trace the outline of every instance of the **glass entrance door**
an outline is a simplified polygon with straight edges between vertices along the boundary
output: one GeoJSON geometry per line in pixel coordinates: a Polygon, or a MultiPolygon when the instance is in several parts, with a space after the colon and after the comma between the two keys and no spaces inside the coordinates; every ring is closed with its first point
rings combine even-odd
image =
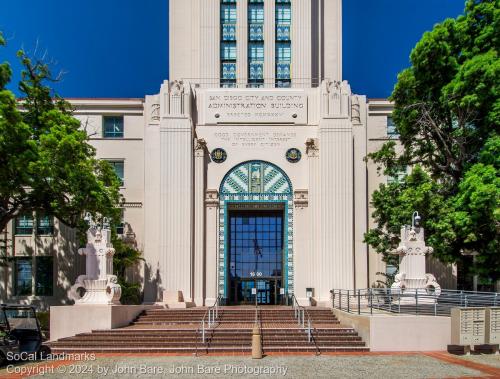
{"type": "Polygon", "coordinates": [[[281,304],[280,289],[282,285],[283,247],[283,210],[267,210],[249,211],[236,210],[229,212],[229,265],[228,269],[230,278],[229,299],[230,304],[281,304]]]}

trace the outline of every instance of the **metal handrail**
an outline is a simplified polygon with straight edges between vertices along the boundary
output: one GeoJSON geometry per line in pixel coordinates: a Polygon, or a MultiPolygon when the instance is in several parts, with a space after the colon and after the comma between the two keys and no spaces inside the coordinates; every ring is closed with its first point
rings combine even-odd
{"type": "Polygon", "coordinates": [[[295,318],[297,318],[298,324],[300,326],[306,331],[308,338],[308,343],[314,343],[316,350],[317,355],[321,354],[319,347],[315,338],[314,337],[313,332],[316,330],[313,325],[311,317],[309,313],[306,308],[300,305],[294,294],[292,294],[292,305],[294,310],[295,318]],[[307,318],[307,325],[306,327],[305,315],[307,318]]]}
{"type": "MultiPolygon", "coordinates": [[[[197,335],[201,333],[201,340],[203,344],[207,344],[205,322],[208,326],[208,330],[212,329],[212,327],[216,324],[219,317],[219,305],[222,299],[222,295],[219,295],[216,299],[214,305],[208,308],[205,313],[201,321],[200,322],[200,326],[197,330],[197,335]],[[207,315],[208,317],[208,323],[207,320],[207,315]]],[[[200,341],[196,338],[196,343],[195,356],[198,356],[198,343],[200,341]]],[[[208,352],[208,346],[207,349],[208,352]]]]}
{"type": "Polygon", "coordinates": [[[404,290],[392,288],[368,288],[366,289],[349,290],[337,289],[330,291],[332,296],[332,307],[349,313],[366,314],[366,313],[373,314],[374,310],[381,312],[414,314],[419,315],[450,316],[451,309],[455,307],[479,307],[500,306],[500,298],[499,293],[491,292],[482,292],[451,290],[440,290],[436,292],[426,288],[412,289],[408,289],[404,290]]]}

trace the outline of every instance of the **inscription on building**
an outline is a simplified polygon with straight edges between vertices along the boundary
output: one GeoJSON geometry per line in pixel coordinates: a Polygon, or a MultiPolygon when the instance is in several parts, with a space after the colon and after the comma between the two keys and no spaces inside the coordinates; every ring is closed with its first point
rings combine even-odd
{"type": "Polygon", "coordinates": [[[258,92],[254,90],[207,90],[205,94],[206,98],[206,124],[233,123],[273,123],[296,124],[307,124],[307,95],[301,90],[270,91],[262,90],[258,92]]]}
{"type": "Polygon", "coordinates": [[[290,140],[295,139],[297,135],[293,132],[245,132],[219,132],[214,134],[215,137],[225,142],[227,146],[243,148],[254,148],[258,147],[262,148],[269,147],[279,147],[288,146],[290,140]]]}

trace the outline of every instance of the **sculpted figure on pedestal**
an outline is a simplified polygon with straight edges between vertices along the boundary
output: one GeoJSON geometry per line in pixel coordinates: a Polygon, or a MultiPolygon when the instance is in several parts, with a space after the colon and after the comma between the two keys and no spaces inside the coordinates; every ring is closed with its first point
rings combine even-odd
{"type": "Polygon", "coordinates": [[[111,242],[111,231],[108,221],[105,217],[101,226],[95,223],[89,213],[85,219],[89,224],[89,228],[87,232],[87,243],[85,248],[79,248],[78,253],[86,256],[86,271],[85,275],[80,275],[70,290],[70,297],[75,300],[75,305],[88,304],[103,304],[107,305],[120,304],[121,290],[121,286],[117,284],[117,278],[113,273],[113,258],[115,251],[111,242]]]}
{"type": "MultiPolygon", "coordinates": [[[[425,295],[432,294],[439,296],[441,292],[441,288],[433,274],[426,273],[426,255],[433,253],[433,248],[425,245],[424,228],[415,224],[415,220],[411,226],[403,226],[401,229],[401,241],[394,254],[399,255],[399,269],[391,288],[401,293],[420,295],[425,295]]],[[[420,219],[416,211],[418,222],[420,219]]]]}

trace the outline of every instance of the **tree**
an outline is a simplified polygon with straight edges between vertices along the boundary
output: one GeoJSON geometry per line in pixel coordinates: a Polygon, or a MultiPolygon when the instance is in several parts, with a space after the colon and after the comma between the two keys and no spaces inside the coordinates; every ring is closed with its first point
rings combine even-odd
{"type": "MultiPolygon", "coordinates": [[[[89,144],[86,131],[82,129],[79,121],[73,116],[70,104],[54,93],[47,84],[55,81],[47,64],[40,60],[33,60],[25,52],[21,51],[17,54],[24,68],[19,87],[24,96],[18,103],[13,93],[5,88],[11,78],[11,70],[8,63],[0,64],[0,230],[4,230],[8,223],[21,213],[42,210],[51,214],[70,227],[84,227],[82,217],[85,212],[98,213],[110,217],[116,217],[119,211],[117,207],[120,200],[119,180],[110,164],[96,158],[94,148],[89,144]]],[[[0,33],[0,44],[4,46],[5,42],[0,33]]]]}
{"type": "Polygon", "coordinates": [[[112,233],[112,243],[115,250],[115,254],[113,258],[114,272],[118,279],[118,283],[121,285],[122,289],[121,304],[141,304],[141,287],[140,283],[129,282],[127,279],[127,269],[135,267],[142,261],[144,261],[141,252],[134,247],[131,243],[127,243],[124,239],[117,237],[116,228],[113,228],[112,233]]]}
{"type": "Polygon", "coordinates": [[[391,98],[396,103],[393,115],[403,152],[396,155],[397,142],[389,141],[378,151],[369,155],[386,175],[393,175],[403,167],[410,166],[414,168],[403,182],[380,186],[373,196],[374,216],[377,226],[366,234],[365,240],[388,260],[388,253],[398,245],[400,226],[408,222],[415,209],[422,213],[429,244],[433,246],[437,257],[445,262],[460,262],[465,254],[476,254],[473,272],[495,280],[500,278],[499,232],[500,228],[499,143],[500,101],[500,61],[498,56],[500,21],[500,9],[498,0],[467,0],[464,15],[454,19],[447,19],[425,34],[410,54],[411,66],[400,73],[391,98]]]}

